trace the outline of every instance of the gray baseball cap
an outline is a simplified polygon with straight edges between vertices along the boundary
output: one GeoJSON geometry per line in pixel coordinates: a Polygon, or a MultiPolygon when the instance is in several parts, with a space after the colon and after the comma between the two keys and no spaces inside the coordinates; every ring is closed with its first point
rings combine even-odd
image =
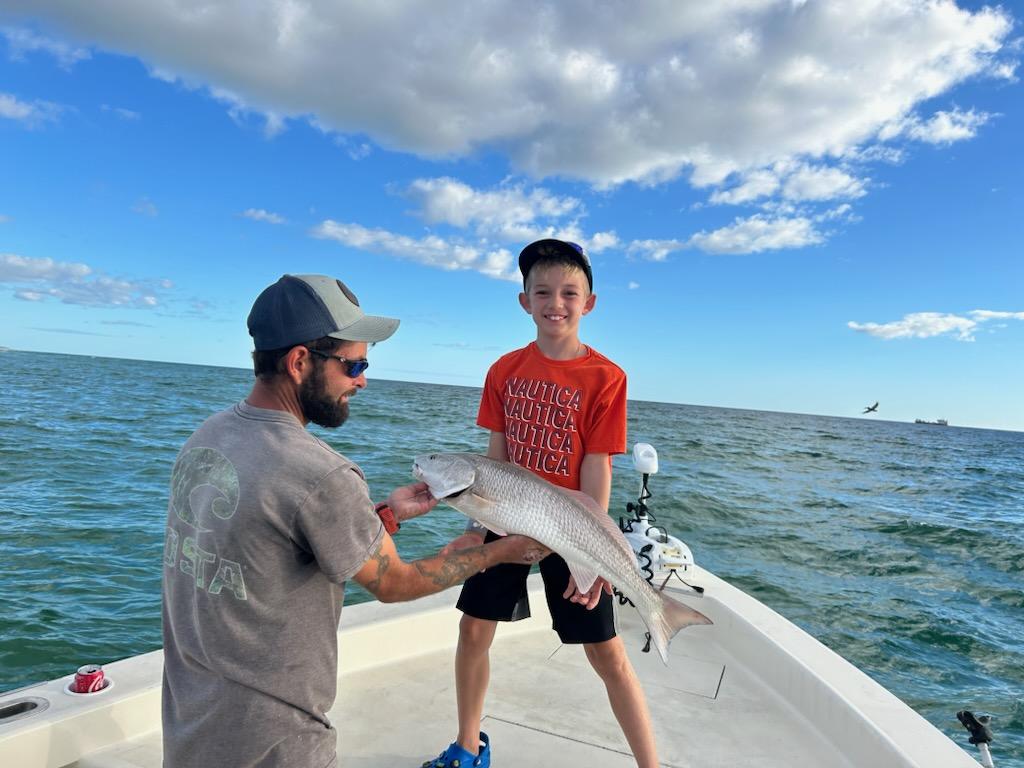
{"type": "Polygon", "coordinates": [[[376,342],[385,340],[393,334],[399,324],[398,319],[366,315],[361,309],[357,298],[342,281],[323,275],[285,275],[258,295],[246,321],[257,351],[280,349],[325,337],[364,342],[376,342]]]}

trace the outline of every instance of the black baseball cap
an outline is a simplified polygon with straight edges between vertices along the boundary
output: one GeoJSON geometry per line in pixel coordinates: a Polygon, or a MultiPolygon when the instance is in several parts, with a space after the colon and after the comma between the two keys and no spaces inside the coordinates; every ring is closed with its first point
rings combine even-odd
{"type": "Polygon", "coordinates": [[[593,293],[593,279],[590,261],[580,245],[572,242],[555,239],[542,239],[527,245],[521,252],[519,258],[519,267],[523,276],[524,286],[530,270],[536,262],[544,258],[559,257],[567,258],[578,265],[587,277],[590,290],[593,293]]]}
{"type": "Polygon", "coordinates": [[[399,325],[399,319],[366,315],[360,307],[357,298],[342,281],[323,275],[286,275],[259,294],[246,321],[257,351],[280,349],[325,337],[364,342],[383,341],[392,335],[399,325]]]}

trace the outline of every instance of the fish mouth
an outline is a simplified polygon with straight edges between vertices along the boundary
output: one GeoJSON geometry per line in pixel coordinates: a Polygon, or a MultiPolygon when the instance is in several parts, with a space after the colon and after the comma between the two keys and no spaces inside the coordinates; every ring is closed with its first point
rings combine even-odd
{"type": "Polygon", "coordinates": [[[432,495],[440,501],[445,501],[457,498],[467,491],[470,486],[450,488],[443,488],[431,483],[426,478],[424,472],[418,463],[413,463],[412,474],[419,480],[427,484],[432,495]]]}

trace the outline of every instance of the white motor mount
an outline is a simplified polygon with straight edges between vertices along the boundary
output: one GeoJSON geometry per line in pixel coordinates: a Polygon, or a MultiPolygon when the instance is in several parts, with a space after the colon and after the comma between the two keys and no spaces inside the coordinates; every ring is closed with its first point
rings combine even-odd
{"type": "Polygon", "coordinates": [[[657,451],[648,443],[637,443],[633,450],[633,466],[642,476],[641,487],[637,502],[627,504],[627,511],[633,517],[620,519],[620,528],[636,554],[641,571],[650,580],[659,572],[681,576],[689,572],[694,564],[692,552],[686,544],[676,537],[670,535],[662,528],[653,524],[646,503],[651,496],[647,486],[648,477],[658,471],[657,451]]]}
{"type": "Polygon", "coordinates": [[[650,523],[646,515],[640,515],[637,520],[631,521],[631,529],[623,532],[637,556],[638,561],[642,570],[649,568],[653,573],[674,571],[689,572],[694,563],[693,555],[689,547],[679,539],[666,533],[663,529],[650,523]]]}

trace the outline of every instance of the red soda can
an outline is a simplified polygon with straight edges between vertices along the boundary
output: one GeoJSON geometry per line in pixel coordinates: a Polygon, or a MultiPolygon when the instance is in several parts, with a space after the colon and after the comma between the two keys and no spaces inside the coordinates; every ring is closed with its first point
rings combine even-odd
{"type": "Polygon", "coordinates": [[[105,686],[105,682],[103,669],[100,665],[92,664],[80,666],[76,673],[72,690],[77,693],[91,693],[101,691],[105,686]]]}

